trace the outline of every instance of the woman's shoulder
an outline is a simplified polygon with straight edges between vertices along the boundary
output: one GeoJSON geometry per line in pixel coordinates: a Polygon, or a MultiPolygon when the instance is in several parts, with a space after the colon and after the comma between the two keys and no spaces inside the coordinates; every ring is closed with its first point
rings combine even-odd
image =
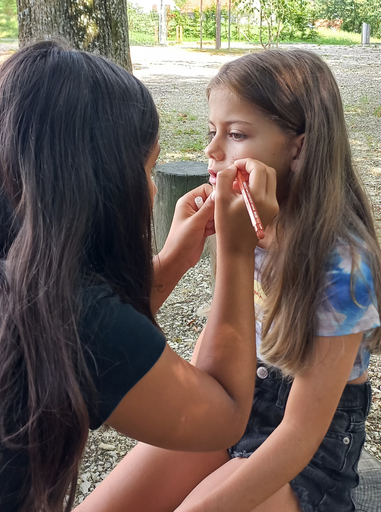
{"type": "Polygon", "coordinates": [[[82,291],[82,307],[81,328],[92,336],[101,334],[103,336],[110,332],[115,335],[118,330],[123,338],[127,338],[130,334],[143,333],[161,333],[157,326],[146,316],[140,312],[131,304],[119,296],[108,283],[103,283],[84,287],[82,291]]]}
{"type": "Polygon", "coordinates": [[[96,404],[92,400],[88,399],[91,429],[98,428],[111,413],[126,393],[149,371],[159,358],[164,350],[166,342],[165,337],[156,325],[147,317],[138,311],[130,304],[123,302],[119,296],[106,283],[98,286],[87,287],[83,292],[84,301],[86,305],[80,324],[79,333],[84,357],[90,374],[95,387],[100,394],[96,404]]]}

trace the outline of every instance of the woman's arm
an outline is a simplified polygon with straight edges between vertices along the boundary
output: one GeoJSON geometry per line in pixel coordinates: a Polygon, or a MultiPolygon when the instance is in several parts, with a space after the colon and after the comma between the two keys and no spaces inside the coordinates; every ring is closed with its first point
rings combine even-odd
{"type": "MultiPolygon", "coordinates": [[[[184,361],[168,347],[153,367],[127,394],[107,421],[109,425],[130,436],[154,445],[177,450],[210,451],[226,448],[242,435],[249,415],[253,394],[256,362],[254,303],[253,297],[254,249],[257,241],[241,196],[231,189],[236,173],[235,167],[219,173],[217,181],[215,216],[218,249],[220,255],[216,278],[216,288],[208,323],[203,335],[203,342],[198,355],[197,368],[184,361]]],[[[265,226],[276,213],[278,208],[275,196],[276,184],[275,171],[261,164],[255,164],[250,177],[250,189],[265,226]]]]}
{"type": "Polygon", "coordinates": [[[154,270],[154,279],[151,296],[151,307],[154,315],[159,309],[186,271],[197,263],[201,255],[207,236],[214,234],[214,201],[209,197],[212,191],[212,186],[205,184],[189,192],[179,199],[176,205],[174,216],[166,242],[162,250],[153,260],[154,270]],[[203,198],[204,204],[200,210],[196,207],[194,200],[198,196],[203,198]]]}
{"type": "Polygon", "coordinates": [[[205,495],[195,489],[175,512],[230,512],[234,510],[241,512],[250,512],[291,481],[310,461],[326,434],[351,371],[362,338],[363,332],[341,337],[317,337],[314,366],[302,376],[295,378],[288,400],[283,421],[279,426],[245,463],[240,466],[229,478],[217,485],[213,492],[205,495]]]}

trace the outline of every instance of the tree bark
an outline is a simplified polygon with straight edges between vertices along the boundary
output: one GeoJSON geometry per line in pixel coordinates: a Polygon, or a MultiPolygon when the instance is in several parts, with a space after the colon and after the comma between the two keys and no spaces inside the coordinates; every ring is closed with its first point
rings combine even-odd
{"type": "Polygon", "coordinates": [[[35,41],[59,37],[67,40],[75,48],[99,54],[110,59],[132,72],[128,34],[127,0],[17,0],[19,32],[19,43],[20,47],[35,41]]]}

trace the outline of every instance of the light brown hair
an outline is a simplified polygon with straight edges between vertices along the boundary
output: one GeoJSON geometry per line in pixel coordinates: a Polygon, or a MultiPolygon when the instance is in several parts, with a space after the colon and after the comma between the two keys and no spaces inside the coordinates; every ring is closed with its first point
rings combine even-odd
{"type": "MultiPolygon", "coordinates": [[[[264,304],[261,352],[266,361],[281,368],[285,374],[293,375],[305,371],[311,363],[316,333],[316,311],[324,282],[325,267],[330,254],[339,240],[348,245],[352,256],[352,278],[356,269],[356,254],[365,252],[374,282],[376,299],[381,305],[381,253],[376,234],[370,205],[353,166],[340,93],[334,77],[327,65],[314,53],[300,50],[292,51],[272,50],[250,54],[226,64],[210,82],[207,93],[220,86],[227,87],[244,100],[251,103],[290,136],[305,134],[303,145],[287,186],[287,200],[280,203],[280,211],[275,221],[276,235],[262,272],[262,284],[267,298],[264,304]]],[[[367,343],[370,351],[381,352],[381,328],[377,328],[367,343]]]]}

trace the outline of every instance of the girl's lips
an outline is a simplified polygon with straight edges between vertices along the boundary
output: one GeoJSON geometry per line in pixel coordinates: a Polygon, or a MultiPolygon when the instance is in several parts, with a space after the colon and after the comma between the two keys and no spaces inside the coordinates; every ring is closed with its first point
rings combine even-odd
{"type": "Polygon", "coordinates": [[[216,178],[217,174],[210,169],[208,169],[208,171],[210,175],[209,182],[211,185],[215,185],[216,183],[216,178]]]}

